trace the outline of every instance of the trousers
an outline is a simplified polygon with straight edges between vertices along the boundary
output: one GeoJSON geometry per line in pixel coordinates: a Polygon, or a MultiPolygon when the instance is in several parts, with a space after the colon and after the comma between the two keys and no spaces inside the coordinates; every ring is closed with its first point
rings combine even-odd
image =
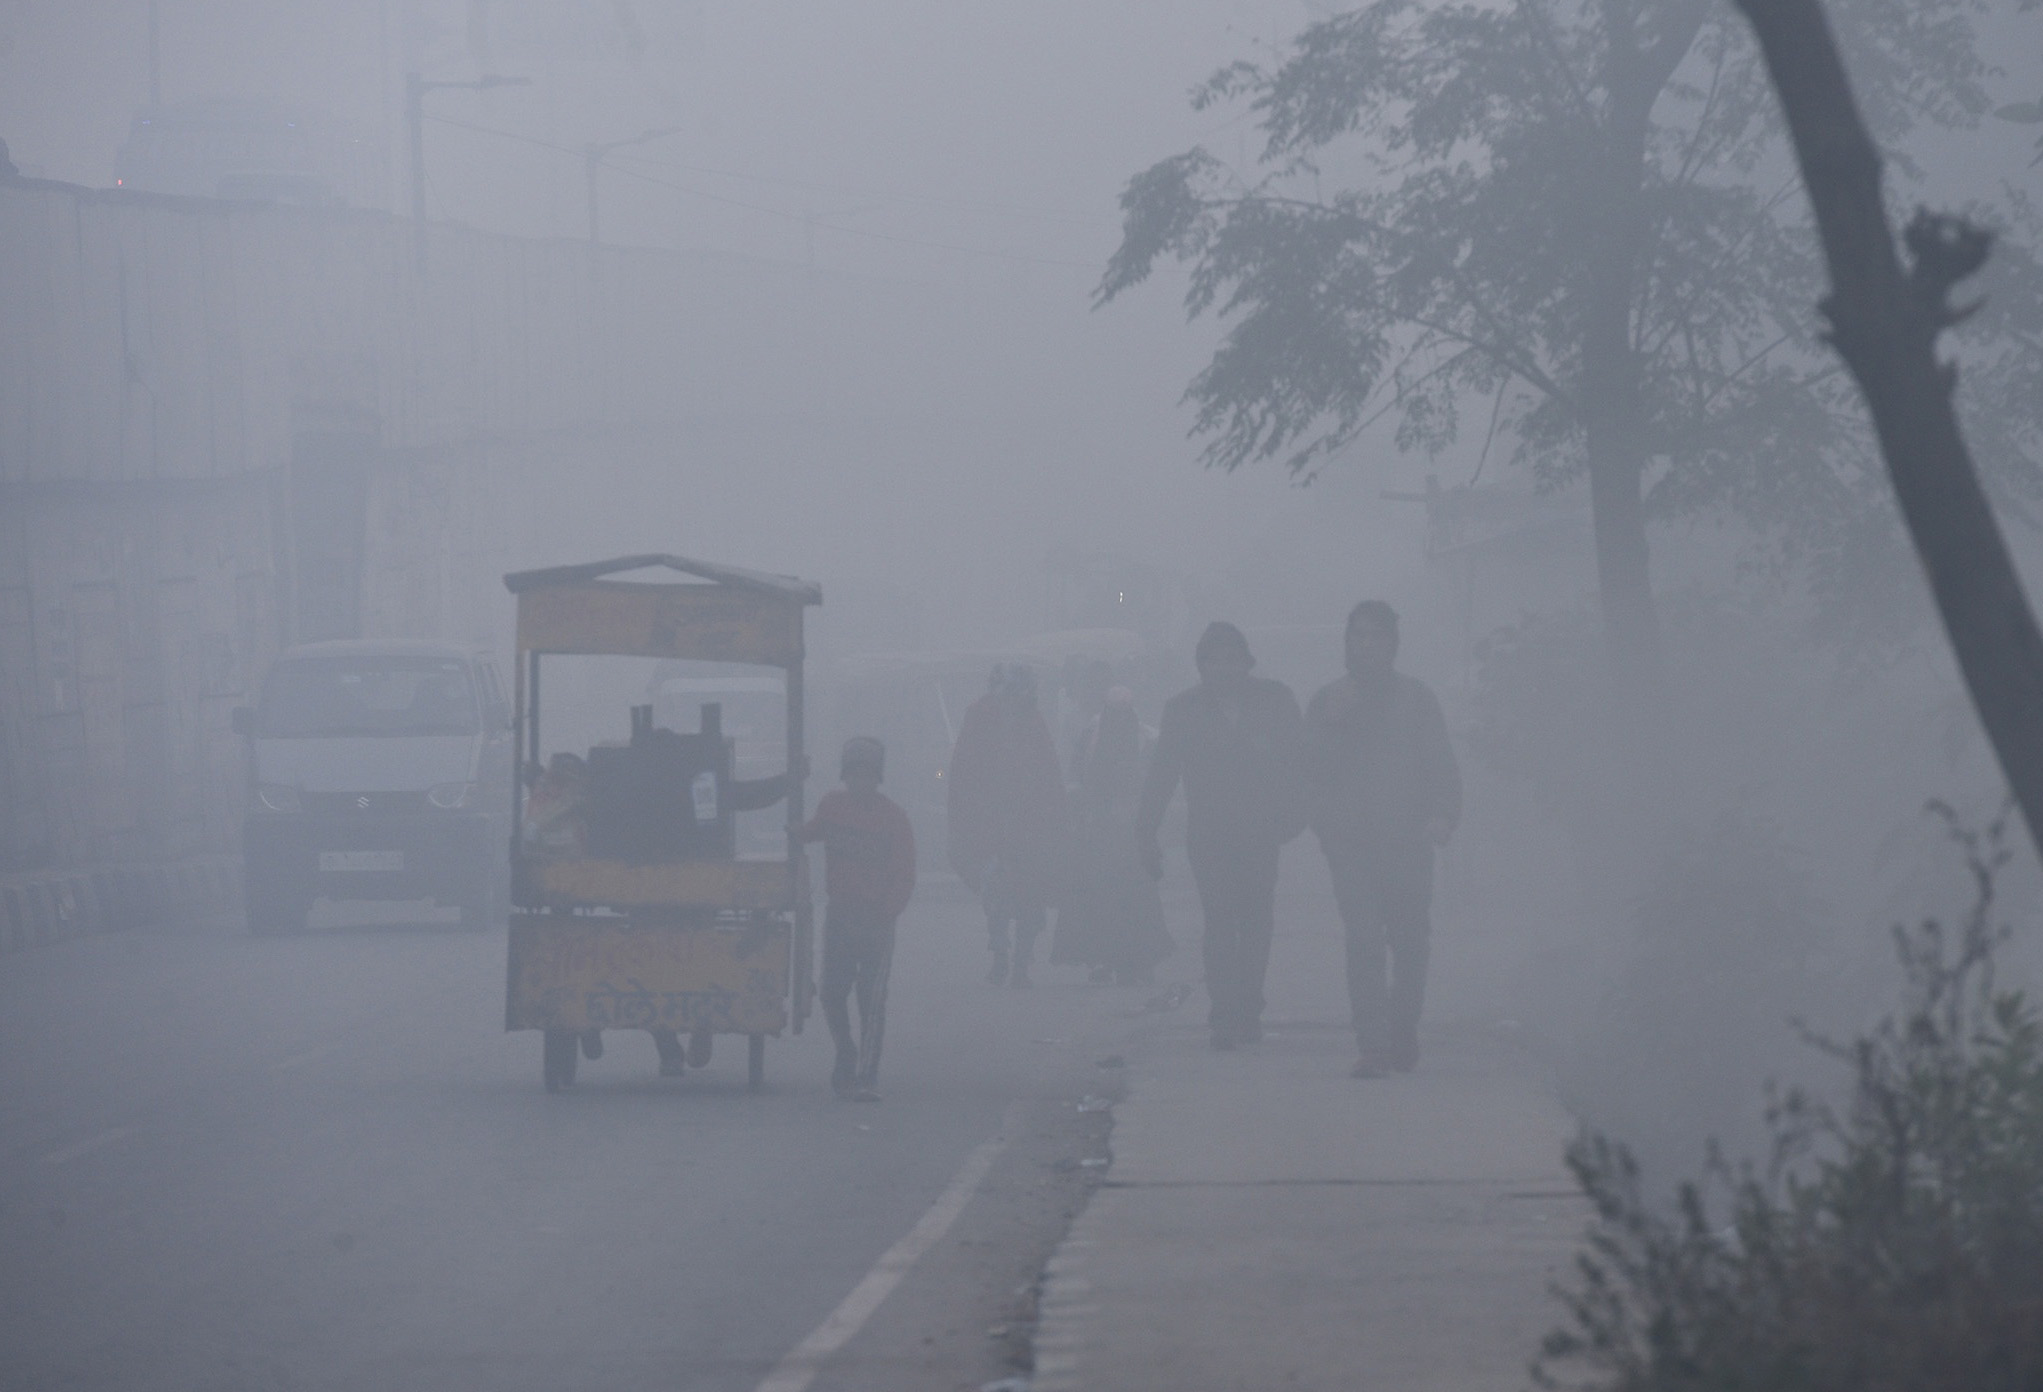
{"type": "Polygon", "coordinates": [[[837,1083],[870,1087],[876,1083],[883,1041],[888,985],[895,940],[895,923],[870,908],[833,903],[827,909],[824,935],[823,970],[819,993],[824,1015],[836,1047],[838,1063],[837,1083]],[[854,1039],[849,1004],[855,995],[858,1011],[858,1032],[854,1039]],[[844,1077],[844,1063],[851,1060],[850,1077],[844,1077]]]}
{"type": "Polygon", "coordinates": [[[1034,945],[1047,923],[1047,897],[1041,888],[1024,877],[1013,873],[996,863],[988,872],[984,881],[982,899],[988,922],[989,946],[996,959],[1003,963],[1012,960],[1015,975],[1025,975],[1032,958],[1034,945]]]}
{"type": "Polygon", "coordinates": [[[1202,951],[1209,1002],[1209,1024],[1215,1033],[1237,1038],[1258,1034],[1264,1003],[1263,991],[1274,928],[1274,903],[1280,848],[1273,840],[1243,839],[1188,847],[1189,859],[1201,902],[1204,925],[1202,951]]]}
{"type": "Polygon", "coordinates": [[[1412,864],[1379,865],[1360,855],[1328,854],[1334,897],[1344,924],[1348,989],[1354,1033],[1362,1054],[1379,1057],[1415,1051],[1430,954],[1432,866],[1430,853],[1410,858],[1412,864]]]}

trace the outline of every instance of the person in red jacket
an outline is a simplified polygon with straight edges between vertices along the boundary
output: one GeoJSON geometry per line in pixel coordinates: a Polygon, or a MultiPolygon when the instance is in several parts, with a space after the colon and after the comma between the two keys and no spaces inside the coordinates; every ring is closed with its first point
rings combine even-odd
{"type": "Polygon", "coordinates": [[[824,842],[827,904],[820,999],[837,1050],[831,1083],[837,1095],[878,1102],[877,1079],[896,926],[912,895],[916,877],[915,844],[911,826],[903,808],[878,790],[884,770],[884,746],[878,739],[861,736],[847,741],[840,759],[844,786],[827,793],[800,832],[801,840],[824,842]],[[860,1026],[855,1042],[851,1027],[849,999],[856,993],[860,1026]]]}

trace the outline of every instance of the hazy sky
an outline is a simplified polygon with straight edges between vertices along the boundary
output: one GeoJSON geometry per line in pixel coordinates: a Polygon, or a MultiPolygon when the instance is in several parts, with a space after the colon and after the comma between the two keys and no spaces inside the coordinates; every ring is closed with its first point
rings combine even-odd
{"type": "MultiPolygon", "coordinates": [[[[164,100],[236,95],[319,110],[350,120],[386,155],[386,188],[404,190],[403,73],[460,81],[489,71],[531,78],[530,87],[427,95],[430,215],[521,236],[578,238],[586,234],[583,146],[671,127],[675,133],[613,155],[600,176],[605,240],[745,257],[910,288],[929,321],[920,354],[873,358],[870,342],[839,334],[837,378],[884,381],[889,411],[980,421],[1000,463],[944,455],[928,433],[907,475],[878,447],[862,471],[829,480],[830,496],[879,497],[911,478],[930,528],[967,510],[1004,519],[1016,541],[998,563],[1011,571],[1053,547],[1116,543],[1134,555],[1216,573],[1293,568],[1329,591],[1294,617],[1323,622],[1350,592],[1387,586],[1419,566],[1414,508],[1377,499],[1383,485],[1413,485],[1429,466],[1370,443],[1336,485],[1302,496],[1270,468],[1226,480],[1199,473],[1178,395],[1210,346],[1210,326],[1187,328],[1168,280],[1094,313],[1088,295],[1117,237],[1116,197],[1130,174],[1197,141],[1245,163],[1252,129],[1240,112],[1192,113],[1186,91],[1221,62],[1266,51],[1326,7],[1286,0],[157,0],[164,100]],[[943,384],[916,376],[941,354],[943,384]]],[[[132,114],[148,101],[147,0],[0,0],[0,132],[28,173],[104,186],[132,114]]],[[[923,579],[889,530],[870,579],[895,584],[923,579]]],[[[2018,162],[2031,131],[1990,121],[1980,140],[2018,162]]],[[[573,527],[593,548],[624,529],[594,508],[573,527]]],[[[784,549],[820,559],[856,549],[806,536],[784,549]]],[[[736,477],[722,502],[735,515],[760,511],[736,477]]],[[[1443,483],[1468,477],[1468,459],[1440,463],[1443,483]]],[[[853,415],[870,402],[842,392],[832,409],[853,415]]],[[[1296,597],[1300,583],[1277,575],[1266,589],[1296,597]]]]}
{"type": "MultiPolygon", "coordinates": [[[[932,517],[972,510],[1004,519],[1014,543],[996,564],[1035,577],[1041,552],[1114,540],[1132,554],[1219,574],[1284,554],[1339,589],[1308,620],[1334,619],[1347,590],[1417,562],[1416,509],[1372,503],[1383,482],[1424,468],[1386,460],[1387,471],[1306,498],[1271,469],[1228,480],[1200,474],[1178,396],[1211,341],[1205,328],[1188,330],[1169,282],[1095,313],[1088,296],[1118,236],[1117,195],[1131,173],[1200,139],[1237,152],[1249,123],[1190,111],[1185,93],[1217,65],[1294,32],[1311,14],[1298,0],[664,0],[159,0],[160,77],[164,101],[228,95],[296,105],[348,119],[387,151],[390,189],[404,190],[403,72],[459,81],[489,70],[531,78],[531,87],[428,94],[429,213],[483,229],[544,238],[586,235],[583,145],[673,126],[677,133],[616,155],[601,176],[605,240],[749,257],[910,288],[945,359],[943,384],[919,385],[932,354],[845,363],[838,375],[883,382],[886,411],[984,421],[988,459],[937,458],[933,443],[895,470],[830,479],[833,494],[879,497],[912,477],[932,517]]],[[[147,102],[148,6],[140,0],[9,0],[0,11],[0,131],[28,173],[105,186],[132,114],[147,102]]],[[[591,547],[625,531],[595,509],[573,524],[591,547]]],[[[719,502],[733,513],[758,512],[746,480],[733,477],[719,502]]],[[[852,549],[805,538],[798,549],[816,565],[852,549]]],[[[905,562],[869,578],[898,585],[922,578],[905,562]]],[[[898,532],[880,528],[885,553],[899,559],[898,532]]],[[[873,351],[844,334],[839,355],[873,351]]]]}
{"type": "MultiPolygon", "coordinates": [[[[351,120],[388,147],[391,179],[402,181],[402,73],[461,81],[488,70],[532,78],[530,88],[428,95],[430,202],[434,214],[528,235],[579,235],[585,230],[582,146],[675,126],[677,134],[619,155],[604,179],[605,227],[615,238],[660,245],[741,247],[754,254],[863,268],[929,260],[933,249],[886,242],[877,233],[969,247],[934,260],[999,262],[987,253],[1095,266],[1114,236],[1112,199],[1129,173],[1219,123],[1190,114],[1183,94],[1208,69],[1310,18],[1298,0],[856,0],[294,0],[158,0],[161,86],[165,100],[234,95],[310,107],[351,120]],[[523,141],[444,124],[491,127],[523,141]]],[[[10,0],[0,11],[0,128],[32,173],[104,185],[131,114],[147,102],[148,5],[141,0],[10,0]]]]}

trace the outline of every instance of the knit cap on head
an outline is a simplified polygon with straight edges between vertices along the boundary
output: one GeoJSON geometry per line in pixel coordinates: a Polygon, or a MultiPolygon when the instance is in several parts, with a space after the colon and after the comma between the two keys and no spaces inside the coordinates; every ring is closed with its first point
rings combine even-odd
{"type": "Polygon", "coordinates": [[[872,736],[855,736],[845,742],[840,757],[841,769],[847,774],[856,768],[868,769],[877,775],[883,772],[885,751],[883,742],[872,736]]]}
{"type": "Polygon", "coordinates": [[[1195,649],[1195,662],[1203,664],[1216,658],[1234,656],[1253,668],[1254,659],[1244,633],[1233,623],[1226,621],[1212,621],[1204,630],[1195,649]]]}

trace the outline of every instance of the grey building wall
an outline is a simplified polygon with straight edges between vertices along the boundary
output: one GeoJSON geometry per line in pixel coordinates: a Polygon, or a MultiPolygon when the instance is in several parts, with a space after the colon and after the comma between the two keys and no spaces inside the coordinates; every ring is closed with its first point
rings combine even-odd
{"type": "Polygon", "coordinates": [[[0,184],[0,870],[169,858],[234,848],[242,785],[242,751],[227,722],[282,644],[358,634],[486,642],[498,623],[475,575],[489,570],[489,518],[511,480],[484,478],[489,442],[574,434],[595,422],[672,416],[697,405],[756,410],[775,377],[759,336],[704,332],[719,314],[747,314],[775,269],[689,262],[673,255],[432,229],[429,275],[414,266],[409,225],[380,214],[265,207],[21,181],[0,184]]]}

